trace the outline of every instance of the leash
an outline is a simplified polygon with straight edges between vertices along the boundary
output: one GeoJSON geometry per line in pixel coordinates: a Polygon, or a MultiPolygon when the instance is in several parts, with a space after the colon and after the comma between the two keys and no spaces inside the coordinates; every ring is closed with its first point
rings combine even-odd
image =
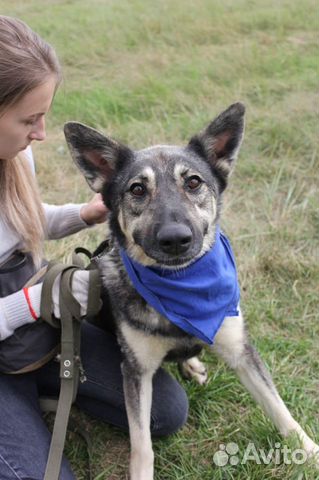
{"type": "Polygon", "coordinates": [[[60,471],[67,429],[71,407],[76,397],[79,381],[83,383],[86,379],[80,356],[80,349],[81,323],[84,318],[96,315],[101,308],[100,291],[101,282],[99,272],[92,262],[86,268],[89,272],[89,283],[87,313],[83,318],[80,314],[80,305],[74,297],[71,290],[72,277],[76,270],[85,268],[84,262],[78,254],[83,253],[91,259],[91,253],[80,247],[74,251],[72,258],[72,264],[68,265],[52,262],[48,265],[48,270],[43,283],[40,311],[41,318],[57,329],[61,327],[61,351],[57,358],[60,363],[60,391],[58,400],[44,398],[40,399],[40,405],[43,410],[49,412],[56,411],[54,424],[44,480],[58,480],[60,471]],[[61,319],[57,320],[52,314],[52,289],[54,281],[61,273],[59,300],[61,319]]]}

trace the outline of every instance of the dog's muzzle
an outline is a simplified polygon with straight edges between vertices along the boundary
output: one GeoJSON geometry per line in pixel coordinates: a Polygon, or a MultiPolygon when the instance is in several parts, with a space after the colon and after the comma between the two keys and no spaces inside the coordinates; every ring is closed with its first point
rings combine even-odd
{"type": "Polygon", "coordinates": [[[170,223],[160,228],[157,234],[157,240],[160,250],[166,254],[177,256],[178,255],[186,253],[192,244],[193,235],[191,229],[186,225],[181,224],[177,223],[170,223]]]}

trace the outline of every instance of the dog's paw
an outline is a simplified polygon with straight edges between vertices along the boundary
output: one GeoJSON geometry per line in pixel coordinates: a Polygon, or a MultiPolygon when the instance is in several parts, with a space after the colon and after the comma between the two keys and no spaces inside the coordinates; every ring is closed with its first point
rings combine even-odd
{"type": "Polygon", "coordinates": [[[197,357],[193,357],[185,361],[179,363],[180,372],[184,378],[189,379],[193,379],[201,385],[204,385],[207,381],[208,376],[206,367],[197,357]]]}
{"type": "Polygon", "coordinates": [[[303,446],[308,455],[308,457],[313,463],[316,468],[319,469],[319,445],[315,444],[309,437],[306,442],[305,441],[303,446]]]}

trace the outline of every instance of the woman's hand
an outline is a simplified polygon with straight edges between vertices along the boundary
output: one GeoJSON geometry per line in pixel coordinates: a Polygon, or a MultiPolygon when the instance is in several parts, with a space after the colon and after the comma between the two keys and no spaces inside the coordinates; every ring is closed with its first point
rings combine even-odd
{"type": "Polygon", "coordinates": [[[108,211],[103,202],[101,194],[97,193],[93,197],[90,202],[89,202],[81,208],[80,213],[81,218],[89,225],[97,224],[102,223],[106,220],[108,211]]]}

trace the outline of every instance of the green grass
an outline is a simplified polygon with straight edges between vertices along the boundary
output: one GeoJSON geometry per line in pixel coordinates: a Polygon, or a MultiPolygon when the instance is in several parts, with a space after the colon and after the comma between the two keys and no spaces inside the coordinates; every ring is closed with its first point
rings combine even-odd
{"type": "MultiPolygon", "coordinates": [[[[91,197],[86,185],[71,163],[63,138],[62,125],[66,120],[78,120],[99,128],[137,148],[153,143],[183,143],[232,102],[240,100],[247,106],[247,123],[245,140],[229,189],[225,195],[223,225],[231,239],[236,253],[242,291],[242,305],[253,340],[273,375],[279,391],[295,417],[313,438],[319,438],[318,394],[319,390],[319,317],[318,312],[319,256],[318,145],[316,141],[318,130],[318,14],[316,2],[311,0],[190,0],[165,0],[158,2],[147,0],[78,0],[42,2],[38,0],[0,0],[0,13],[19,16],[55,46],[62,61],[65,79],[48,119],[48,140],[34,147],[43,199],[50,202],[83,201],[91,197]]],[[[295,480],[319,478],[311,467],[279,464],[259,465],[253,462],[224,468],[213,466],[213,456],[221,443],[236,442],[242,454],[250,441],[267,452],[277,441],[294,448],[297,444],[294,438],[284,442],[232,373],[219,361],[205,353],[204,357],[210,372],[210,381],[204,388],[182,381],[174,365],[167,368],[183,382],[188,394],[191,408],[188,422],[184,429],[171,437],[154,442],[157,480],[291,479],[295,480]]],[[[76,412],[87,426],[93,441],[94,480],[126,478],[129,447],[127,435],[76,412]]],[[[92,249],[103,237],[103,226],[47,245],[47,255],[51,258],[65,258],[73,247],[80,244],[92,249]]],[[[86,450],[81,440],[70,433],[66,450],[79,480],[86,480],[86,450]]]]}

